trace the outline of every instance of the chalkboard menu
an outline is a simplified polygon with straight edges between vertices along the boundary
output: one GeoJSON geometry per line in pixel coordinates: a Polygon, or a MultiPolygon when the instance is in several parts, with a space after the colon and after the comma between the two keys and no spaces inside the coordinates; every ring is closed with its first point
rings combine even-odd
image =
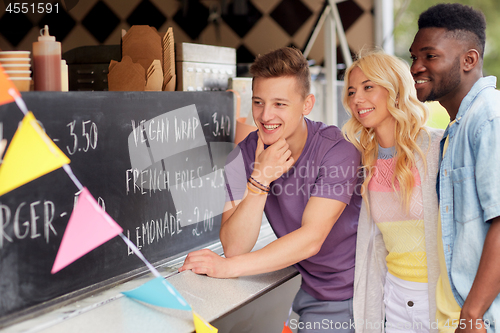
{"type": "MultiPolygon", "coordinates": [[[[223,168],[226,157],[233,147],[233,97],[229,92],[30,92],[22,94],[23,99],[49,137],[71,160],[70,165],[75,175],[111,217],[123,228],[123,232],[141,251],[150,263],[157,263],[217,241],[224,198],[224,179],[223,168]]],[[[79,191],[62,167],[0,197],[0,327],[20,315],[40,308],[56,299],[114,281],[134,271],[146,268],[120,237],[114,238],[55,274],[50,272],[79,191]]],[[[10,142],[23,116],[15,103],[0,106],[0,139],[5,138],[10,142]]]]}

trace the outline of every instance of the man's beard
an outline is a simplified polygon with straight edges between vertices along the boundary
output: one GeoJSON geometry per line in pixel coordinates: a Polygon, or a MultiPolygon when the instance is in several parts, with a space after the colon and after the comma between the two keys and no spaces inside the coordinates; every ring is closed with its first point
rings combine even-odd
{"type": "Polygon", "coordinates": [[[448,75],[440,82],[438,87],[434,87],[424,101],[436,101],[449,93],[459,86],[461,82],[460,69],[460,56],[457,56],[451,69],[448,75]]]}

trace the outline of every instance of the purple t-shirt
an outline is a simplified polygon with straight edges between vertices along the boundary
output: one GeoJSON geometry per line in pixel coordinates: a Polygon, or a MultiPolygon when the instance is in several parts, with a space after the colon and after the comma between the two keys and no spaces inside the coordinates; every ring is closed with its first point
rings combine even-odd
{"type": "MultiPolygon", "coordinates": [[[[333,199],[346,203],[346,207],[327,237],[321,249],[317,254],[294,265],[302,275],[302,288],[311,295],[320,300],[330,300],[337,301],[352,298],[353,290],[356,236],[361,201],[360,190],[361,179],[359,178],[360,154],[352,144],[345,140],[337,127],[306,119],[308,130],[308,137],[302,153],[292,169],[271,183],[271,191],[267,199],[264,211],[277,237],[281,237],[301,227],[302,216],[309,198],[313,196],[333,199]]],[[[252,172],[257,142],[257,132],[253,132],[229,154],[226,165],[227,201],[242,200],[247,180],[252,172]]]]}

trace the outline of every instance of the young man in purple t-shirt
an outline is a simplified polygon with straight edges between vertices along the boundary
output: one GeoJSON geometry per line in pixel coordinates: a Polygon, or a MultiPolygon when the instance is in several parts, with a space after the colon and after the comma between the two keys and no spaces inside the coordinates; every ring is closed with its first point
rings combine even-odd
{"type": "Polygon", "coordinates": [[[243,276],[271,272],[294,264],[302,276],[302,285],[294,300],[294,311],[300,315],[300,321],[296,325],[300,332],[325,332],[331,330],[342,332],[354,332],[352,318],[352,305],[356,235],[361,198],[359,191],[359,175],[360,155],[354,146],[345,140],[337,127],[311,121],[305,118],[312,110],[315,100],[314,95],[310,94],[310,75],[307,61],[298,49],[282,48],[258,57],[250,69],[253,79],[252,114],[259,130],[252,133],[229,155],[225,169],[227,182],[227,200],[222,219],[220,237],[226,258],[221,257],[208,250],[195,251],[188,255],[180,271],[189,269],[196,273],[223,278],[243,276]],[[264,211],[278,239],[261,249],[250,253],[258,238],[264,211]]]}

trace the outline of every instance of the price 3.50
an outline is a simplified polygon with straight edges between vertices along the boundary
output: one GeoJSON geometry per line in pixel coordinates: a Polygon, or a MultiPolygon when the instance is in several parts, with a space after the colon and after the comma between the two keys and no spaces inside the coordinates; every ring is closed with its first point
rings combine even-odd
{"type": "Polygon", "coordinates": [[[98,139],[98,130],[96,124],[90,120],[86,120],[81,122],[81,136],[78,135],[75,130],[77,126],[77,121],[75,120],[66,125],[70,130],[70,134],[73,139],[73,147],[65,146],[69,154],[72,155],[79,151],[87,152],[90,149],[96,150],[98,139]]]}

